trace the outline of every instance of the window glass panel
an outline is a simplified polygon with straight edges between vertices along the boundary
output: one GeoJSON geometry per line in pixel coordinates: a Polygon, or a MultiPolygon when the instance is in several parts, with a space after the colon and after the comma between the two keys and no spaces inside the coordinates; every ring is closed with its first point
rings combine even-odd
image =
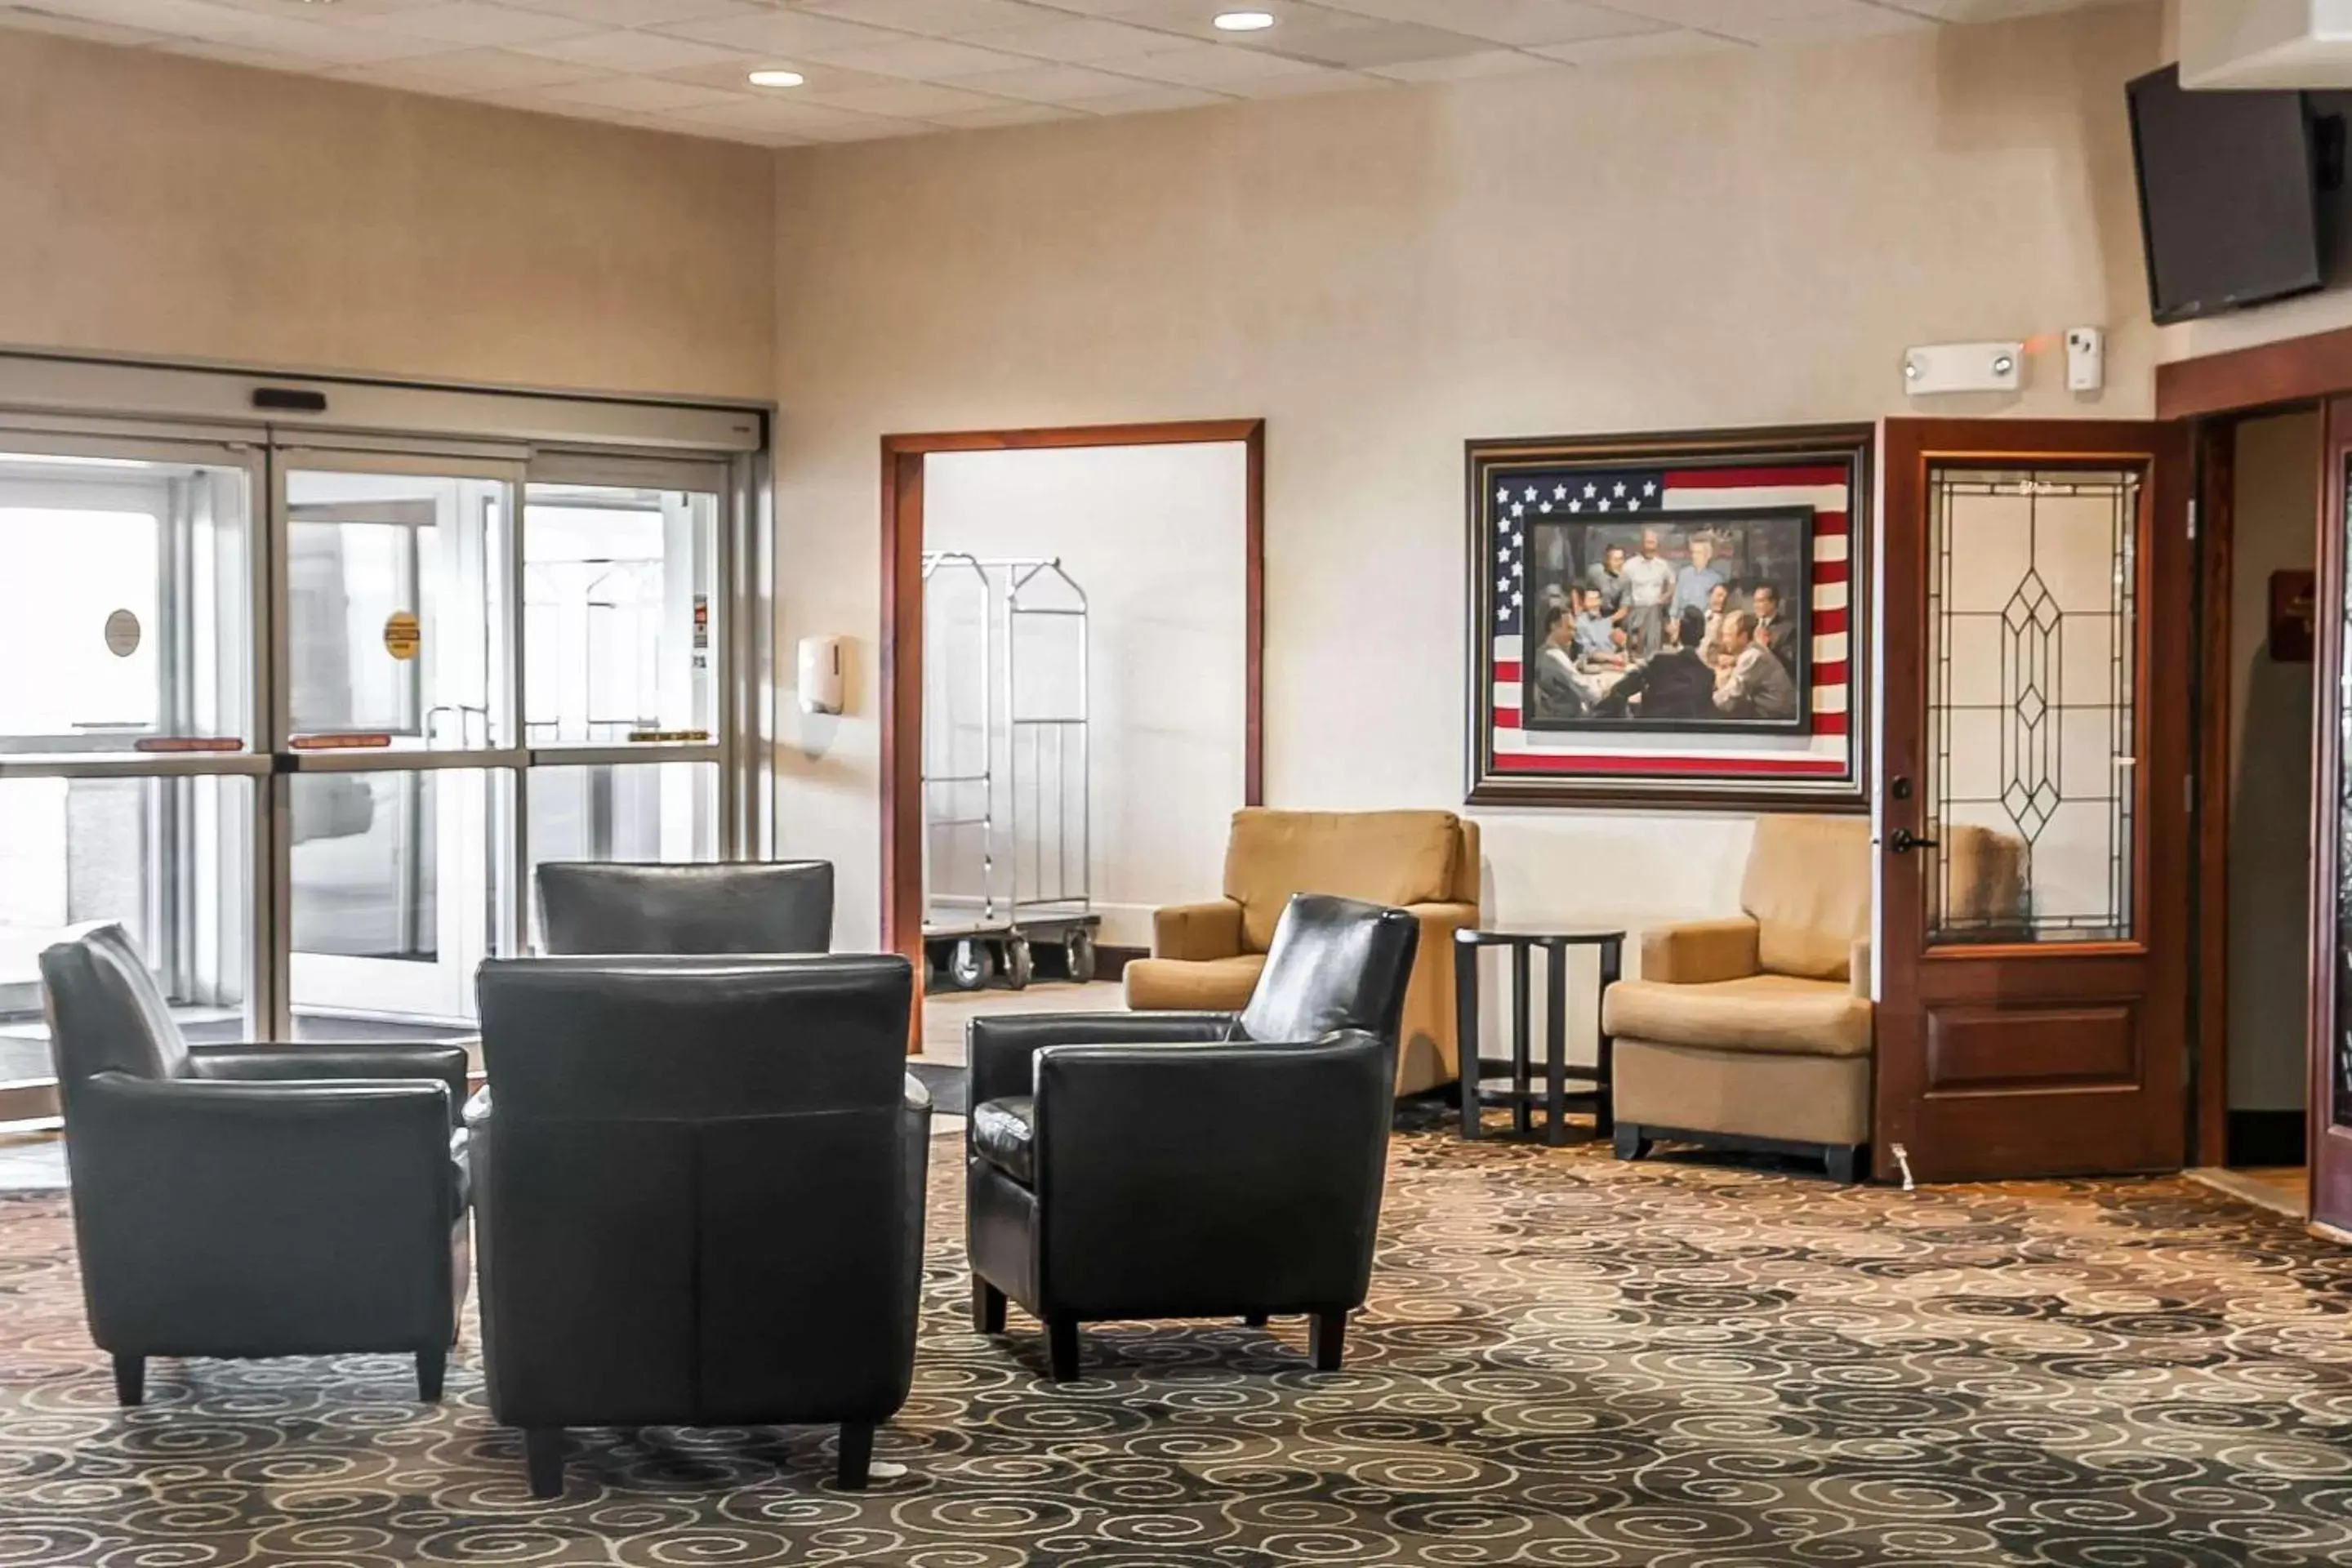
{"type": "Polygon", "coordinates": [[[120,921],[140,947],[189,1035],[199,1039],[236,1039],[244,1036],[252,946],[252,782],[241,776],[129,779],[18,778],[0,780],[0,1080],[50,1078],[37,964],[42,950],[89,921],[120,921]]]}
{"type": "Polygon", "coordinates": [[[582,485],[533,484],[527,489],[524,542],[527,742],[533,746],[714,738],[714,586],[716,571],[718,500],[716,494],[582,485]]]}
{"type": "MultiPolygon", "coordinates": [[[[527,773],[530,858],[535,878],[537,866],[549,861],[607,860],[646,863],[707,861],[718,858],[718,764],[709,763],[541,766],[527,773]]],[[[533,945],[540,940],[535,899],[531,910],[533,945]]]]}
{"type": "Polygon", "coordinates": [[[2134,471],[2044,470],[2028,472],[1937,466],[1930,472],[1928,624],[1930,767],[1926,784],[1928,832],[1928,930],[1934,942],[2056,942],[2129,939],[2134,933],[2137,685],[2134,537],[2141,480],[2134,471]]]}
{"type": "Polygon", "coordinates": [[[0,666],[12,675],[0,684],[0,752],[119,752],[135,750],[240,750],[247,738],[252,657],[247,483],[242,470],[126,459],[0,454],[0,666]]]}
{"type": "Polygon", "coordinates": [[[290,724],[297,737],[383,736],[393,748],[480,748],[504,743],[506,641],[501,629],[506,597],[499,586],[506,486],[497,480],[298,470],[288,474],[287,635],[290,652],[290,724]]]}

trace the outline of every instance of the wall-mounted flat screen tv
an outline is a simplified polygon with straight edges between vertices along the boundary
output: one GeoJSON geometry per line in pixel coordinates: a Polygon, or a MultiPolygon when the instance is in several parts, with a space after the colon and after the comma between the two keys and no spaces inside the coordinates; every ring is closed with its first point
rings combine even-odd
{"type": "Polygon", "coordinates": [[[2183,89],[2175,66],[2133,80],[2127,89],[2153,315],[2158,324],[2184,321],[2315,289],[2325,281],[2312,113],[2302,92],[2183,89]]]}

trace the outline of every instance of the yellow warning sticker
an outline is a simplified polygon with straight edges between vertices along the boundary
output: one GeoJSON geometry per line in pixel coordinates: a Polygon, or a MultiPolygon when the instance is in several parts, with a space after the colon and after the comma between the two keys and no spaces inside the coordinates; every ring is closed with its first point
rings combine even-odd
{"type": "Polygon", "coordinates": [[[406,661],[416,658],[421,643],[421,627],[418,618],[414,613],[403,610],[394,612],[387,617],[383,633],[383,645],[390,655],[396,660],[406,661]]]}

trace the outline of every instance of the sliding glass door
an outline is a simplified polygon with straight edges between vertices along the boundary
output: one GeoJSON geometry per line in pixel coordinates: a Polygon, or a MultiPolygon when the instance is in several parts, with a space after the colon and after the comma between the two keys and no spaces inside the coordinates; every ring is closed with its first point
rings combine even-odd
{"type": "Polygon", "coordinates": [[[748,852],[742,683],[754,675],[736,644],[737,605],[759,602],[736,563],[749,561],[745,465],[736,460],[388,441],[274,445],[266,433],[219,441],[0,432],[0,1092],[50,1077],[37,965],[41,949],[90,921],[121,921],[145,953],[184,1026],[200,1037],[464,1037],[474,1027],[473,973],[485,956],[527,951],[535,935],[530,875],[548,859],[699,860],[748,852]]]}

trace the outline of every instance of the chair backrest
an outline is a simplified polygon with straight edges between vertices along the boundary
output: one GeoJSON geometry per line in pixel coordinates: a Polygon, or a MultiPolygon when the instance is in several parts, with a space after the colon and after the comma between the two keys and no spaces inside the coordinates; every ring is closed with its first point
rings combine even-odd
{"type": "Polygon", "coordinates": [[[119,923],[97,925],[46,950],[39,959],[54,1061],[68,1121],[72,1116],[76,1087],[98,1072],[118,1072],[142,1079],[169,1079],[182,1075],[188,1057],[186,1043],[163,993],[131,939],[119,923]]]}
{"type": "Polygon", "coordinates": [[[1741,906],[1759,924],[1759,962],[1765,972],[1822,980],[1846,980],[1853,943],[1870,935],[1872,900],[1870,825],[1866,817],[1769,815],[1759,819],[1742,885],[1741,906]]]}
{"type": "Polygon", "coordinates": [[[768,863],[656,864],[554,861],[538,867],[536,879],[545,952],[559,954],[753,954],[822,953],[831,949],[835,874],[829,861],[790,861],[768,863]]]}
{"type": "Polygon", "coordinates": [[[1394,1045],[1419,940],[1419,921],[1402,910],[1330,895],[1301,893],[1290,898],[1276,930],[1266,963],[1236,1026],[1242,1037],[1266,1042],[1303,1042],[1342,1030],[1360,1030],[1394,1045]]]}
{"type": "Polygon", "coordinates": [[[1300,892],[1333,894],[1392,906],[1440,901],[1478,902],[1479,858],[1475,826],[1446,811],[1303,812],[1251,807],[1234,813],[1224,870],[1223,895],[1242,904],[1244,948],[1250,952],[1270,952],[1275,930],[1293,895],[1300,892]]]}
{"type": "Polygon", "coordinates": [[[858,1410],[895,1408],[910,1373],[924,1151],[907,1152],[904,1059],[913,976],[903,957],[813,957],[772,959],[521,959],[486,963],[478,984],[491,1116],[476,1151],[487,1363],[499,1418],[538,1425],[843,1419],[858,1410]]]}

